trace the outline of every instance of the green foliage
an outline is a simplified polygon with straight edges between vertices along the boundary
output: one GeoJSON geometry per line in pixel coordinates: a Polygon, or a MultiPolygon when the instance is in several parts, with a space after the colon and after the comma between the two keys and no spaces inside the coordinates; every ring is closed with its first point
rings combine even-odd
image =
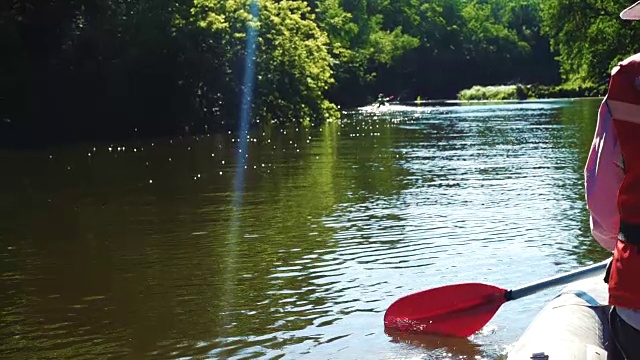
{"type": "MultiPolygon", "coordinates": [[[[334,11],[337,19],[347,22],[351,19],[357,19],[359,33],[350,33],[352,40],[350,50],[358,60],[346,65],[347,70],[337,69],[339,87],[335,98],[341,101],[363,102],[363,97],[354,99],[354,94],[372,94],[383,93],[394,95],[396,99],[411,98],[421,95],[430,98],[454,97],[460,89],[476,84],[523,82],[554,83],[559,79],[557,65],[549,49],[548,42],[540,36],[540,9],[539,0],[510,1],[506,0],[434,0],[427,2],[416,0],[398,0],[394,1],[343,1],[345,10],[351,17],[334,11]],[[380,38],[380,31],[393,31],[398,34],[393,42],[403,44],[397,37],[405,33],[407,45],[395,52],[375,51],[376,56],[371,57],[362,39],[380,38]],[[362,16],[362,12],[375,15],[362,16]],[[393,56],[379,56],[387,53],[393,56]]],[[[323,25],[331,39],[345,39],[344,33],[334,32],[333,21],[323,25]]],[[[328,20],[321,17],[321,24],[328,20]]],[[[339,1],[333,0],[334,8],[339,1]]]]}
{"type": "Polygon", "coordinates": [[[466,101],[491,100],[520,100],[550,98],[564,98],[587,97],[603,96],[606,91],[606,85],[588,86],[573,86],[568,84],[564,84],[559,86],[529,85],[515,84],[517,85],[485,86],[474,86],[469,89],[465,89],[459,92],[457,98],[466,101]]]}
{"type": "Polygon", "coordinates": [[[602,93],[611,68],[619,61],[636,51],[635,40],[640,38],[640,25],[619,20],[617,13],[629,4],[623,0],[258,0],[259,16],[254,20],[248,9],[253,0],[108,0],[96,2],[16,0],[0,6],[0,46],[5,50],[0,60],[0,143],[23,139],[34,141],[125,138],[211,131],[236,128],[242,98],[245,94],[244,74],[247,30],[254,29],[258,35],[255,62],[256,77],[252,107],[253,121],[314,123],[339,116],[337,108],[362,105],[381,92],[398,100],[421,98],[452,98],[475,85],[510,84],[534,84],[524,87],[477,88],[461,93],[464,98],[520,98],[602,93]]]}
{"type": "MultiPolygon", "coordinates": [[[[315,21],[315,17],[306,3],[298,1],[285,1],[262,0],[258,2],[260,11],[258,19],[253,19],[248,10],[248,1],[238,0],[224,2],[209,0],[195,0],[194,13],[199,14],[198,25],[211,31],[213,36],[226,48],[223,67],[230,68],[244,58],[246,50],[244,46],[248,26],[256,27],[258,34],[259,47],[255,61],[257,65],[256,97],[254,105],[254,112],[258,118],[273,120],[292,119],[300,121],[308,121],[313,118],[336,117],[336,109],[324,99],[324,93],[332,82],[331,57],[327,51],[328,39],[325,33],[320,30],[315,21]]],[[[231,88],[237,90],[243,86],[241,77],[227,80],[233,82],[231,88]]],[[[237,91],[224,97],[239,97],[241,93],[237,91]]]]}
{"type": "Polygon", "coordinates": [[[557,51],[563,80],[571,86],[595,86],[608,78],[610,71],[617,62],[634,53],[637,49],[635,44],[640,35],[640,28],[637,23],[622,21],[617,14],[631,4],[625,0],[550,0],[542,2],[542,27],[545,35],[549,37],[553,50],[557,51]]]}
{"type": "Polygon", "coordinates": [[[590,85],[584,85],[574,86],[570,84],[564,84],[557,86],[530,86],[528,89],[528,98],[565,98],[588,97],[594,97],[603,96],[606,94],[607,88],[606,84],[590,85]]]}
{"type": "Polygon", "coordinates": [[[515,30],[508,27],[507,14],[509,14],[508,9],[506,4],[498,2],[495,4],[470,1],[462,10],[462,16],[466,24],[466,26],[463,33],[466,39],[470,40],[470,50],[476,55],[501,53],[516,54],[530,52],[530,46],[525,42],[521,40],[515,30]]]}
{"type": "Polygon", "coordinates": [[[526,99],[526,90],[524,86],[518,84],[518,85],[488,86],[473,86],[472,88],[463,90],[458,94],[458,99],[467,101],[480,100],[521,100],[526,99]]]}
{"type": "Polygon", "coordinates": [[[408,51],[419,46],[420,39],[403,31],[403,25],[401,21],[396,23],[389,21],[391,17],[411,10],[404,7],[404,0],[391,1],[387,0],[326,0],[318,3],[317,9],[319,25],[327,34],[330,40],[330,51],[333,58],[336,83],[330,100],[349,106],[353,106],[364,101],[367,97],[367,90],[373,88],[378,77],[379,67],[389,67],[401,56],[408,51]]]}
{"type": "Polygon", "coordinates": [[[412,37],[403,34],[401,28],[397,28],[392,31],[380,31],[371,35],[372,57],[376,62],[384,64],[389,64],[396,58],[403,54],[408,50],[416,47],[419,45],[419,41],[412,37]]]}

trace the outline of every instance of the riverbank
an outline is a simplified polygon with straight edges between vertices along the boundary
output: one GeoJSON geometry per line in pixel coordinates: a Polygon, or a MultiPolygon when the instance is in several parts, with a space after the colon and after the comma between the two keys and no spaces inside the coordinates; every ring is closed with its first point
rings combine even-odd
{"type": "Polygon", "coordinates": [[[578,87],[566,85],[555,86],[537,85],[525,85],[521,84],[509,85],[483,86],[473,86],[472,88],[463,90],[458,93],[457,99],[465,101],[482,100],[525,100],[555,98],[597,97],[602,96],[606,93],[606,83],[604,84],[581,86],[578,87]]]}

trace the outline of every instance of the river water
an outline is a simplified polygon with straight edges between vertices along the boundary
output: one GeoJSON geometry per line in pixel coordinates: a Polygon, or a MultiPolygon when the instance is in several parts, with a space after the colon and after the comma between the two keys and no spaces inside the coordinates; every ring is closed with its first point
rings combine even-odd
{"type": "Polygon", "coordinates": [[[34,151],[5,151],[0,153],[0,292],[0,357],[10,359],[112,358],[197,359],[498,359],[521,334],[538,310],[557,292],[557,288],[505,304],[483,330],[466,340],[428,336],[385,334],[382,319],[387,306],[404,294],[448,284],[476,281],[512,288],[600,260],[607,256],[590,237],[584,198],[582,171],[595,126],[598,99],[585,99],[439,107],[393,107],[346,112],[344,121],[310,129],[294,127],[253,132],[245,150],[235,134],[163,139],[114,144],[80,144],[34,151]]]}

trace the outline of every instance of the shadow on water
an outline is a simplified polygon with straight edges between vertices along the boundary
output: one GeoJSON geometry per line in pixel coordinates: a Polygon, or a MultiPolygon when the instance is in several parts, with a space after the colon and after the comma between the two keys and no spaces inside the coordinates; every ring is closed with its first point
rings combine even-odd
{"type": "Polygon", "coordinates": [[[426,334],[403,332],[390,329],[385,329],[385,333],[393,343],[411,346],[411,347],[424,349],[434,355],[440,355],[449,358],[463,358],[474,359],[485,355],[481,345],[476,344],[467,338],[463,338],[440,336],[426,334]]]}

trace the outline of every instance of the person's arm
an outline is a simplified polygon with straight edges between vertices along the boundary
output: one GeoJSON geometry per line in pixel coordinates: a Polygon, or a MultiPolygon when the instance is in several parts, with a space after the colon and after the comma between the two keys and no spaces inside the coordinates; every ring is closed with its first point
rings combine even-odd
{"type": "Polygon", "coordinates": [[[618,239],[619,225],[620,220],[617,204],[617,194],[624,175],[622,157],[613,125],[612,115],[606,97],[600,106],[595,133],[584,172],[587,207],[590,212],[590,222],[592,235],[603,247],[609,250],[613,250],[618,239]]]}

